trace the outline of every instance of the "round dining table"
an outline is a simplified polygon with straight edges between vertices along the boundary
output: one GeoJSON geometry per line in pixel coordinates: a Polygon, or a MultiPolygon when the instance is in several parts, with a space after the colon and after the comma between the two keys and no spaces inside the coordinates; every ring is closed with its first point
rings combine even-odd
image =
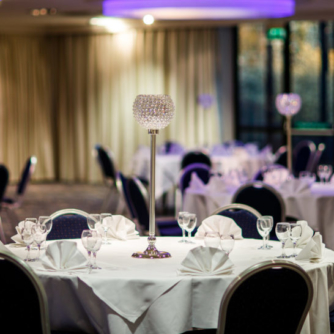
{"type": "MultiPolygon", "coordinates": [[[[193,244],[180,243],[180,237],[157,237],[157,246],[158,250],[171,252],[171,258],[159,259],[139,259],[131,257],[132,253],[145,250],[147,243],[147,237],[140,237],[139,239],[123,241],[114,240],[110,245],[103,245],[97,256],[98,264],[102,269],[89,270],[51,271],[45,268],[40,261],[29,263],[41,281],[47,293],[51,326],[52,330],[80,330],[88,333],[159,334],[177,334],[195,328],[217,328],[219,309],[223,294],[231,282],[244,270],[257,263],[274,259],[282,252],[280,242],[269,241],[273,248],[269,250],[258,250],[263,241],[252,239],[237,240],[233,250],[230,254],[230,259],[234,264],[232,273],[216,276],[178,276],[177,269],[192,248],[204,246],[203,240],[193,239],[193,244]]],[[[314,289],[314,296],[310,310],[302,330],[303,334],[330,334],[329,311],[334,302],[334,252],[326,248],[321,262],[313,263],[291,259],[291,261],[300,265],[310,276],[314,289]]],[[[10,243],[7,248],[22,259],[26,256],[26,249],[10,243]]],[[[79,239],[73,239],[82,254],[87,254],[79,239]]]]}

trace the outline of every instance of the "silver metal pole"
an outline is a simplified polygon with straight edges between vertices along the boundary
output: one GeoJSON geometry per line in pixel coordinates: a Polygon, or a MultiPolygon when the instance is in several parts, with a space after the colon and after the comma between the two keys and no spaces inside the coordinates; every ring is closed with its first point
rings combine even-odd
{"type": "Polygon", "coordinates": [[[287,142],[287,166],[291,174],[293,172],[292,167],[292,143],[291,124],[291,116],[289,115],[286,116],[286,120],[287,142]]]}

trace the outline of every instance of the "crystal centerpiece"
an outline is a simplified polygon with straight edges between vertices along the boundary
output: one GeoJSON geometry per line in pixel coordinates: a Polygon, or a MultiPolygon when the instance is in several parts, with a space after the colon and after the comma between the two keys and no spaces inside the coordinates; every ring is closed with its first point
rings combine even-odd
{"type": "Polygon", "coordinates": [[[299,95],[294,93],[289,93],[291,94],[281,94],[277,95],[276,100],[276,107],[280,114],[284,115],[285,116],[292,116],[298,113],[301,107],[301,99],[299,95]]]}
{"type": "Polygon", "coordinates": [[[134,102],[133,109],[133,113],[134,117],[139,124],[144,128],[149,129],[162,129],[169,125],[174,115],[174,109],[175,111],[174,103],[169,95],[158,94],[160,95],[138,95],[134,102]]]}

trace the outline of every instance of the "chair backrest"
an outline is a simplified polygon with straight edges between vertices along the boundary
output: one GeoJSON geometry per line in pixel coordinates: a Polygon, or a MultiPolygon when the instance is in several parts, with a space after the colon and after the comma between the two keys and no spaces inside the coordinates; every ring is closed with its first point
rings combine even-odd
{"type": "Polygon", "coordinates": [[[1,297],[0,310],[1,318],[0,329],[1,333],[23,333],[46,334],[50,333],[49,315],[48,311],[47,298],[43,287],[40,281],[28,264],[10,252],[0,250],[0,274],[1,297]]]}
{"type": "Polygon", "coordinates": [[[180,144],[176,142],[172,141],[166,141],[164,144],[159,147],[159,153],[162,154],[183,154],[184,152],[184,147],[180,144]]]}
{"type": "Polygon", "coordinates": [[[147,191],[139,179],[135,177],[130,177],[127,182],[127,190],[132,208],[133,208],[135,215],[138,220],[139,224],[144,227],[145,231],[149,229],[149,221],[148,200],[149,200],[147,191]]]}
{"type": "Polygon", "coordinates": [[[9,174],[8,170],[5,165],[0,165],[0,204],[2,200],[6,191],[6,190],[8,184],[9,178],[9,174]]]}
{"type": "Polygon", "coordinates": [[[326,147],[324,143],[320,143],[318,146],[316,153],[315,153],[311,168],[311,172],[316,173],[317,171],[318,166],[322,155],[326,147]]]}
{"type": "Polygon", "coordinates": [[[181,169],[183,169],[189,165],[191,164],[198,163],[205,164],[210,167],[212,166],[210,157],[204,153],[200,151],[191,151],[193,152],[189,152],[184,155],[181,162],[181,169]]]}
{"type": "Polygon", "coordinates": [[[17,195],[21,197],[23,196],[26,189],[28,183],[30,179],[32,174],[34,173],[36,164],[37,162],[37,158],[34,156],[30,156],[32,157],[29,157],[23,170],[21,176],[17,189],[17,195]]]}
{"type": "Polygon", "coordinates": [[[238,226],[242,229],[242,237],[247,238],[262,239],[257,230],[257,219],[262,215],[258,211],[247,205],[238,203],[234,203],[221,207],[212,213],[211,215],[219,215],[227,217],[233,219],[238,226]]]}
{"type": "Polygon", "coordinates": [[[128,209],[130,213],[132,218],[136,218],[136,214],[131,202],[130,198],[127,184],[128,180],[121,172],[117,172],[116,181],[116,183],[117,189],[120,195],[125,201],[128,209]]]}
{"type": "Polygon", "coordinates": [[[47,240],[70,239],[77,238],[81,238],[81,234],[84,229],[88,229],[87,217],[90,217],[90,215],[83,211],[75,209],[63,209],[65,210],[60,210],[52,214],[50,217],[52,220],[52,228],[50,232],[47,237],[47,240]]]}
{"type": "Polygon", "coordinates": [[[257,181],[248,183],[238,188],[233,197],[232,203],[239,203],[248,205],[256,210],[262,214],[260,215],[266,215],[273,216],[274,226],[270,234],[271,239],[277,240],[275,232],[275,227],[278,222],[283,222],[285,219],[285,205],[281,195],[272,187],[262,182],[257,181]]]}
{"type": "Polygon", "coordinates": [[[105,182],[112,182],[112,184],[115,184],[116,180],[116,170],[112,153],[109,149],[101,145],[97,144],[94,149],[95,149],[95,155],[100,166],[105,182]]]}
{"type": "Polygon", "coordinates": [[[247,269],[239,275],[229,286],[223,296],[220,308],[217,334],[254,333],[268,333],[272,334],[285,333],[290,333],[299,334],[301,330],[307,314],[310,308],[313,296],[313,288],[311,280],[306,272],[299,266],[290,262],[286,261],[271,260],[257,264],[247,269]]]}
{"type": "Polygon", "coordinates": [[[206,184],[207,184],[210,178],[210,173],[211,169],[208,165],[201,163],[193,163],[184,168],[181,172],[181,175],[179,179],[179,188],[183,196],[185,190],[189,185],[190,184],[191,176],[192,173],[196,173],[201,180],[206,184]]]}
{"type": "Polygon", "coordinates": [[[311,141],[307,140],[302,140],[304,141],[301,141],[294,147],[293,152],[293,171],[295,176],[298,176],[301,171],[311,171],[314,159],[316,152],[316,148],[315,144],[311,141]]]}
{"type": "Polygon", "coordinates": [[[6,244],[6,240],[3,227],[2,223],[2,219],[0,215],[0,241],[4,244],[6,244]]]}
{"type": "Polygon", "coordinates": [[[274,163],[277,164],[287,167],[287,147],[285,146],[281,146],[276,152],[275,154],[274,163]]]}

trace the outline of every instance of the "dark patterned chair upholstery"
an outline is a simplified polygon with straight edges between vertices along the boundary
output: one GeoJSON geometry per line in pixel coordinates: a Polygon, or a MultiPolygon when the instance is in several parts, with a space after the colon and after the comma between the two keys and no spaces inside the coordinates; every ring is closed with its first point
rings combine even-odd
{"type": "Polygon", "coordinates": [[[235,203],[233,204],[229,205],[220,208],[215,211],[212,215],[221,215],[233,219],[238,226],[242,229],[242,236],[245,238],[262,239],[257,230],[257,225],[256,227],[257,219],[262,215],[254,209],[246,205],[235,203]]]}
{"type": "Polygon", "coordinates": [[[210,167],[212,166],[211,160],[209,156],[206,154],[200,151],[193,151],[185,154],[182,159],[181,165],[181,169],[183,169],[189,165],[191,164],[198,163],[204,164],[210,167]]]}
{"type": "Polygon", "coordinates": [[[307,140],[302,140],[304,141],[301,141],[294,147],[293,152],[293,172],[296,177],[298,177],[300,172],[303,171],[312,171],[312,169],[314,158],[316,154],[316,148],[315,144],[311,141],[307,140]]]}
{"type": "Polygon", "coordinates": [[[51,215],[52,223],[52,228],[50,233],[48,234],[47,239],[48,240],[68,239],[81,238],[81,234],[83,230],[89,228],[87,222],[87,216],[90,216],[85,212],[80,210],[68,209],[64,209],[66,210],[61,210],[51,215]]]}
{"type": "Polygon", "coordinates": [[[100,165],[104,180],[109,185],[110,183],[115,184],[116,180],[116,170],[111,151],[107,148],[99,144],[96,144],[94,150],[95,148],[95,155],[99,164],[100,165]]]}

